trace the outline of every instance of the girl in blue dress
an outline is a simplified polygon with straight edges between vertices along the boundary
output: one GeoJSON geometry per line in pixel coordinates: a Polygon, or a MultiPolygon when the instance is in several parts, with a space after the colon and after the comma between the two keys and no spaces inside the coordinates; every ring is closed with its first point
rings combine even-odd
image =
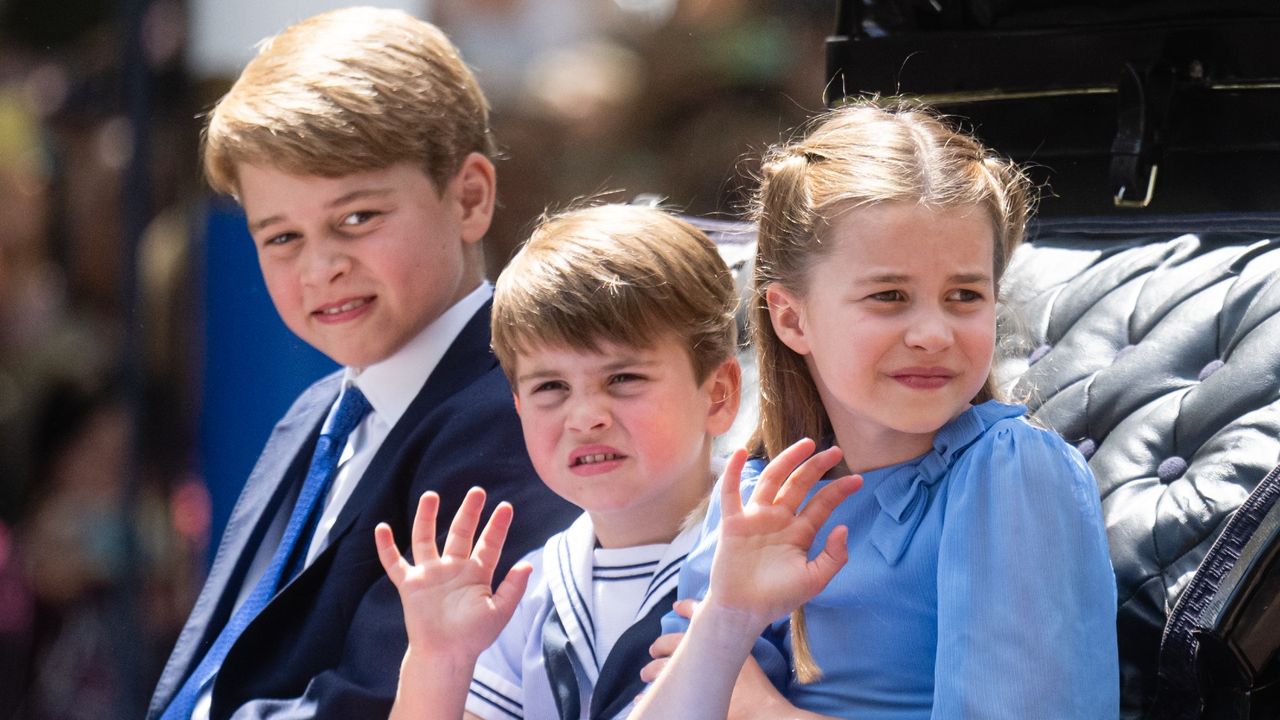
{"type": "MultiPolygon", "coordinates": [[[[926,109],[859,102],[825,115],[807,137],[769,152],[754,210],[759,229],[751,318],[760,372],[760,420],[749,449],[732,456],[712,501],[703,540],[682,571],[681,596],[703,598],[682,608],[693,620],[633,718],[842,717],[876,720],[916,718],[1115,718],[1118,712],[1115,589],[1095,481],[1081,456],[1056,434],[1026,421],[1024,406],[1000,403],[992,377],[999,279],[1022,235],[1031,204],[1029,183],[1018,168],[926,109]]],[[[654,648],[660,656],[676,641],[672,635],[654,648]]]]}

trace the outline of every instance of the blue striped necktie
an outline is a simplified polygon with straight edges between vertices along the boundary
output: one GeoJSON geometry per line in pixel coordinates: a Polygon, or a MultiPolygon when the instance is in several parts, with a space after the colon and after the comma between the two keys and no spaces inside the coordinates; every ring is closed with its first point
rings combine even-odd
{"type": "Polygon", "coordinates": [[[314,530],[319,510],[333,480],[342,451],[349,435],[372,408],[356,386],[350,386],[344,391],[327,429],[319,436],[308,472],[282,537],[268,567],[243,603],[232,615],[198,666],[187,679],[162,716],[161,720],[186,720],[190,718],[204,686],[217,672],[229,650],[247,626],[266,605],[279,589],[290,561],[296,552],[306,553],[298,547],[300,542],[305,543],[314,530]]]}

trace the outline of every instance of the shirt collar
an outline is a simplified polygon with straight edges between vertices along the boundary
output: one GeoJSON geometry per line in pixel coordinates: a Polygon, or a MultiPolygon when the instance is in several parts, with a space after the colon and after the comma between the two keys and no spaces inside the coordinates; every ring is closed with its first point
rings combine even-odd
{"type": "Polygon", "coordinates": [[[350,367],[344,368],[343,385],[356,384],[365,395],[377,416],[392,426],[396,424],[454,341],[477,311],[493,296],[493,286],[485,280],[479,286],[448,309],[393,355],[360,371],[350,367]]]}

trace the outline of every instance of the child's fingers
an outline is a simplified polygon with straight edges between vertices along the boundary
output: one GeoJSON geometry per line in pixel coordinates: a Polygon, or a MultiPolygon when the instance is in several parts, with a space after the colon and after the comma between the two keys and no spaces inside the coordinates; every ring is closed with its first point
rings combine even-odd
{"type": "Polygon", "coordinates": [[[433,491],[427,491],[420,497],[411,534],[411,547],[414,563],[419,564],[438,559],[438,555],[435,540],[437,515],[440,501],[438,494],[433,491]]]}
{"type": "Polygon", "coordinates": [[[684,598],[673,603],[673,609],[677,615],[686,619],[692,619],[693,614],[699,602],[691,598],[684,598]]]}
{"type": "Polygon", "coordinates": [[[649,648],[649,654],[654,659],[643,667],[640,674],[642,679],[646,682],[653,682],[658,676],[678,647],[685,633],[670,633],[659,636],[649,648]]]}
{"type": "Polygon", "coordinates": [[[498,563],[513,517],[514,512],[511,504],[505,501],[500,503],[491,515],[472,554],[473,559],[477,560],[491,575],[498,563]]]}
{"type": "Polygon", "coordinates": [[[463,559],[470,557],[476,532],[485,501],[485,491],[478,487],[473,487],[468,491],[451,523],[441,556],[463,559]]]}
{"type": "Polygon", "coordinates": [[[386,573],[396,587],[399,588],[403,582],[407,571],[408,564],[401,555],[396,545],[392,531],[388,523],[379,523],[375,528],[375,542],[379,559],[386,573]]]}
{"type": "Polygon", "coordinates": [[[862,479],[861,475],[855,475],[838,478],[819,490],[809,501],[798,515],[808,522],[815,530],[823,525],[838,506],[846,499],[861,487],[862,479]]]}
{"type": "Polygon", "coordinates": [[[739,448],[732,453],[728,459],[721,477],[721,503],[722,517],[726,518],[742,514],[743,506],[740,489],[741,473],[746,463],[748,454],[745,449],[739,448]]]}
{"type": "Polygon", "coordinates": [[[815,484],[830,470],[840,462],[842,453],[838,447],[831,447],[809,457],[796,469],[789,476],[781,487],[775,500],[775,504],[784,507],[790,512],[794,514],[815,484]]]}
{"type": "Polygon", "coordinates": [[[773,505],[779,490],[783,483],[802,462],[812,454],[816,446],[812,439],[802,438],[784,450],[769,462],[761,474],[752,495],[751,502],[762,505],[773,505]]]}
{"type": "Polygon", "coordinates": [[[529,563],[522,561],[517,563],[508,571],[507,575],[499,585],[493,596],[495,605],[502,615],[503,626],[508,622],[527,587],[533,568],[529,563]]]}
{"type": "Polygon", "coordinates": [[[679,632],[677,633],[670,633],[661,635],[650,645],[649,652],[650,656],[656,659],[670,657],[675,651],[679,645],[685,633],[679,632]]]}
{"type": "Polygon", "coordinates": [[[829,535],[824,548],[810,563],[817,577],[818,583],[815,594],[825,588],[834,576],[845,564],[848,558],[848,550],[847,546],[848,532],[847,526],[841,525],[833,529],[829,535]]]}
{"type": "MultiPolygon", "coordinates": [[[[647,683],[651,683],[656,680],[668,662],[668,657],[662,657],[653,660],[646,664],[640,671],[640,678],[647,683]]],[[[638,695],[637,699],[642,696],[638,695]]]]}

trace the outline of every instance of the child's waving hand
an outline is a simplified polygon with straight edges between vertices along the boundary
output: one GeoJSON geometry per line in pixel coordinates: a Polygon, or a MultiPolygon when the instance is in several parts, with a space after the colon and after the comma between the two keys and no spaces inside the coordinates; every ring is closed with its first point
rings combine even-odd
{"type": "MultiPolygon", "coordinates": [[[[841,525],[831,532],[821,553],[810,561],[807,556],[819,530],[835,508],[862,484],[859,476],[844,476],[826,485],[803,503],[818,480],[841,460],[841,450],[833,448],[814,454],[815,443],[805,438],[789,447],[767,464],[749,501],[744,504],[740,493],[741,474],[748,454],[740,449],[730,457],[720,483],[722,515],[707,596],[694,613],[689,630],[631,716],[632,720],[680,717],[689,720],[727,717],[736,680],[755,638],[771,622],[803,604],[823,589],[847,559],[847,528],[841,525]]],[[[791,717],[814,717],[805,713],[791,717]]]]}
{"type": "Polygon", "coordinates": [[[829,535],[824,549],[811,561],[807,555],[818,531],[834,509],[862,484],[859,476],[844,476],[823,487],[801,508],[813,485],[841,460],[841,451],[834,447],[814,454],[815,442],[806,438],[788,447],[766,466],[750,499],[744,505],[740,492],[740,476],[747,458],[745,450],[736,451],[730,458],[721,481],[721,497],[723,518],[712,568],[708,602],[748,614],[760,629],[804,603],[821,591],[847,560],[847,527],[838,525],[829,535]]]}
{"type": "Polygon", "coordinates": [[[471,662],[494,641],[509,620],[527,584],[532,568],[526,562],[516,564],[494,593],[491,589],[494,572],[514,513],[511,505],[503,501],[493,512],[477,542],[473,543],[486,496],[482,488],[470,489],[451,524],[442,552],[438,552],[435,541],[439,495],[429,491],[420,497],[411,537],[412,563],[400,554],[389,526],[383,522],[374,530],[380,562],[401,596],[411,652],[429,656],[451,655],[464,662],[471,662]]]}

